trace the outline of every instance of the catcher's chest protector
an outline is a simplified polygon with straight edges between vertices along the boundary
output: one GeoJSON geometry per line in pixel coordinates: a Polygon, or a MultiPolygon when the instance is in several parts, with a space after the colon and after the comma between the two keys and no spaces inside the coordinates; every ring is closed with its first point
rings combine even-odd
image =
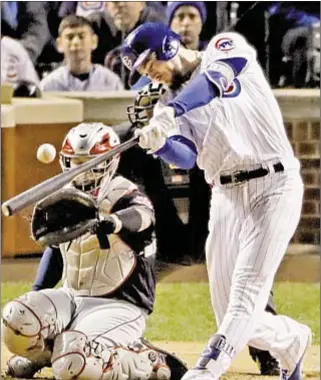
{"type": "MultiPolygon", "coordinates": [[[[108,235],[110,249],[101,249],[97,237],[88,232],[71,242],[60,244],[60,248],[63,258],[64,263],[63,284],[73,289],[75,295],[84,296],[96,296],[105,295],[112,292],[126,281],[134,269],[136,264],[136,258],[134,253],[130,247],[121,240],[117,234],[108,235]]],[[[132,183],[120,177],[116,177],[111,183],[105,199],[102,203],[100,209],[101,216],[105,216],[109,211],[112,205],[125,194],[134,188],[132,183]]]]}

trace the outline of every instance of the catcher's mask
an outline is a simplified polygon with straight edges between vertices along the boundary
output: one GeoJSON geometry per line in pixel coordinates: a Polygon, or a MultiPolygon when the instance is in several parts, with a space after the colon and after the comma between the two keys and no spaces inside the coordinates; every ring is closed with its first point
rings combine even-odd
{"type": "Polygon", "coordinates": [[[72,188],[66,188],[58,191],[38,202],[34,208],[31,223],[31,232],[32,238],[43,246],[54,245],[70,241],[82,235],[97,223],[97,209],[95,200],[89,195],[79,190],[72,188]]]}
{"type": "MultiPolygon", "coordinates": [[[[101,123],[83,123],[71,129],[64,139],[60,153],[60,165],[65,172],[99,155],[109,151],[120,143],[118,136],[112,128],[101,123]]],[[[76,177],[72,182],[73,186],[78,189],[88,193],[96,198],[102,185],[106,187],[114,175],[119,163],[119,154],[100,164],[96,167],[76,177]]]]}
{"type": "Polygon", "coordinates": [[[134,104],[127,107],[127,113],[129,120],[132,124],[136,124],[146,125],[149,121],[153,115],[153,110],[157,102],[163,93],[166,91],[163,84],[157,83],[149,83],[140,91],[138,93],[134,102],[134,104]]]}

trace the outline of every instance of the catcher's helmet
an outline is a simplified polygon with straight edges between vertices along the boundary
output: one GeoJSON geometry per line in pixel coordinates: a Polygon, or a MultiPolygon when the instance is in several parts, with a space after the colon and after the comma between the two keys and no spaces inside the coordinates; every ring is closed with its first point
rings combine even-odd
{"type": "Polygon", "coordinates": [[[140,26],[130,33],[122,44],[121,51],[122,62],[131,72],[132,75],[139,67],[146,60],[150,54],[154,53],[157,60],[167,61],[173,58],[178,52],[181,39],[179,35],[174,32],[167,26],[161,23],[153,23],[149,22],[140,26]]]}
{"type": "Polygon", "coordinates": [[[152,83],[152,82],[148,84],[140,91],[138,93],[133,104],[127,107],[127,114],[130,122],[135,125],[138,126],[137,124],[146,125],[149,121],[153,115],[153,110],[160,97],[164,94],[166,90],[163,84],[157,83],[152,83]]]}
{"type": "MultiPolygon", "coordinates": [[[[60,164],[64,172],[76,166],[81,164],[98,155],[106,153],[116,146],[120,144],[119,138],[112,128],[101,123],[82,123],[70,130],[64,139],[60,153],[60,164]]],[[[100,164],[95,168],[76,177],[72,183],[74,187],[85,192],[89,193],[93,196],[98,196],[98,191],[102,186],[106,187],[114,175],[119,163],[119,154],[100,164]]]]}

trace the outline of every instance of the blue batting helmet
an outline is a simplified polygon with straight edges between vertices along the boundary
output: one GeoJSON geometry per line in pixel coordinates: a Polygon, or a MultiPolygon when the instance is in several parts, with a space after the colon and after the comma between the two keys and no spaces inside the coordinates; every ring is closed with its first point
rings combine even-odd
{"type": "Polygon", "coordinates": [[[151,53],[155,54],[157,60],[168,61],[176,55],[178,51],[181,39],[179,35],[174,32],[168,27],[161,23],[155,23],[149,22],[140,26],[130,33],[124,41],[121,48],[121,55],[123,64],[133,73],[137,70],[142,63],[146,60],[151,53]]]}

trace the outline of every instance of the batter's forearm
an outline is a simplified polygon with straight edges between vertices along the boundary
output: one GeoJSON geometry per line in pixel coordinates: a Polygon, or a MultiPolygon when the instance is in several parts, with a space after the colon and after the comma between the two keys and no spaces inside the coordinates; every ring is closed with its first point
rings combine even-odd
{"type": "Polygon", "coordinates": [[[169,164],[172,164],[179,168],[188,170],[193,168],[195,166],[197,154],[195,146],[191,141],[186,138],[182,136],[173,136],[166,139],[165,145],[159,150],[154,153],[161,158],[169,164]]]}

